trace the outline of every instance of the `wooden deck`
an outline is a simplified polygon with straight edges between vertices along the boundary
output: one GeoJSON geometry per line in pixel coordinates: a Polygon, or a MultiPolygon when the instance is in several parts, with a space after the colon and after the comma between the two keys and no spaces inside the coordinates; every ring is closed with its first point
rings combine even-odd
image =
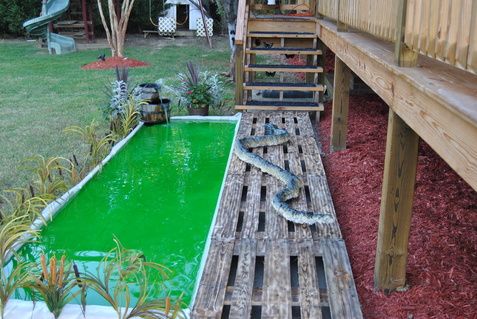
{"type": "MultiPolygon", "coordinates": [[[[192,307],[192,318],[271,318],[275,319],[288,318],[314,319],[323,318],[363,318],[344,242],[337,222],[326,227],[296,225],[277,215],[270,203],[270,197],[283,186],[278,180],[241,161],[234,155],[228,170],[217,216],[212,232],[211,243],[195,301],[192,307]]],[[[251,112],[243,114],[238,133],[238,138],[253,135],[263,135],[263,124],[270,122],[287,129],[293,137],[289,145],[254,150],[265,158],[292,171],[303,179],[305,186],[294,206],[303,209],[327,212],[335,216],[334,209],[313,129],[307,114],[303,112],[251,112]]]]}

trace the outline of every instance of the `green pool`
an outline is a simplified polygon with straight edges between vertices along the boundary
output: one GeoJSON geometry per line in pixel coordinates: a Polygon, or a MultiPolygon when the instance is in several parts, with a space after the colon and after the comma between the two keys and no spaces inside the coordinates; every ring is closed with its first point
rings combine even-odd
{"type": "MultiPolygon", "coordinates": [[[[114,246],[113,235],[117,237],[125,247],[143,251],[148,261],[154,261],[169,267],[173,272],[166,284],[171,295],[176,296],[185,293],[184,302],[189,304],[200,265],[202,255],[223,179],[235,128],[235,122],[207,122],[173,121],[170,125],[143,127],[124,147],[55,217],[42,232],[39,240],[22,248],[21,254],[31,259],[37,259],[41,252],[45,252],[48,256],[66,254],[68,258],[78,264],[80,271],[95,271],[100,260],[114,246]]],[[[107,305],[100,297],[88,292],[88,304],[107,305]]]]}

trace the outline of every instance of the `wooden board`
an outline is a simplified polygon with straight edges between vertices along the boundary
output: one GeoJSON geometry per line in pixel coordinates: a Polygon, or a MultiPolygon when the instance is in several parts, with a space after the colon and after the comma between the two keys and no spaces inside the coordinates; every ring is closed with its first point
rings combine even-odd
{"type": "Polygon", "coordinates": [[[286,54],[291,55],[295,54],[302,55],[320,55],[322,54],[321,50],[307,50],[299,49],[287,48],[279,49],[267,50],[262,48],[258,49],[252,49],[254,48],[250,49],[246,49],[246,53],[250,54],[261,55],[284,55],[286,54]]]}
{"type": "Polygon", "coordinates": [[[245,65],[244,71],[249,72],[251,71],[256,72],[281,72],[308,73],[318,73],[323,72],[323,68],[321,67],[310,67],[302,66],[304,67],[296,66],[292,66],[294,67],[289,66],[269,65],[245,65]]]}
{"type": "Polygon", "coordinates": [[[324,109],[323,104],[320,103],[318,106],[289,106],[283,105],[285,106],[278,105],[274,106],[266,105],[236,105],[235,108],[237,110],[253,110],[268,111],[266,110],[273,111],[323,111],[324,109]]]}
{"type": "MultiPolygon", "coordinates": [[[[332,318],[362,318],[359,304],[346,251],[337,222],[325,227],[292,224],[277,214],[271,205],[270,199],[282,186],[278,180],[254,167],[244,164],[233,154],[226,179],[215,224],[212,229],[212,238],[204,272],[201,276],[197,295],[192,308],[191,318],[232,318],[236,319],[251,318],[298,318],[307,319],[332,318]]],[[[289,169],[303,180],[305,186],[301,191],[300,197],[292,202],[293,207],[304,210],[311,209],[324,212],[335,216],[333,205],[315,138],[315,133],[307,113],[303,112],[244,112],[238,131],[238,138],[264,134],[264,123],[272,123],[287,129],[292,136],[291,142],[286,145],[255,149],[255,153],[276,164],[289,169]]]]}

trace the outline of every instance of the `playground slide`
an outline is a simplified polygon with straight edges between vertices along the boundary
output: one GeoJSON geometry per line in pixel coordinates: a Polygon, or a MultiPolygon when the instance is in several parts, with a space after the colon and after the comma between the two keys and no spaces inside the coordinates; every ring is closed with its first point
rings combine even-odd
{"type": "Polygon", "coordinates": [[[46,37],[50,54],[54,51],[57,54],[61,54],[75,51],[76,49],[75,41],[73,38],[53,33],[48,30],[48,24],[57,19],[69,9],[69,0],[48,0],[42,12],[41,16],[28,20],[23,23],[23,27],[27,30],[28,33],[35,35],[40,35],[46,37]]]}

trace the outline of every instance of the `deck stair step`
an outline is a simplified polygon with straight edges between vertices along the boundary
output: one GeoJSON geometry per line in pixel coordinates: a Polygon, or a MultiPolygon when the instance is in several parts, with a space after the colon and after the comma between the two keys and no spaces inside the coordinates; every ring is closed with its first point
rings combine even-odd
{"type": "Polygon", "coordinates": [[[248,48],[246,49],[246,53],[251,54],[262,55],[266,54],[267,55],[282,55],[287,54],[287,55],[291,54],[306,55],[321,55],[323,51],[313,48],[300,48],[288,47],[285,47],[281,48],[248,48]]]}
{"type": "Polygon", "coordinates": [[[284,32],[264,31],[252,31],[248,33],[248,36],[254,38],[301,38],[306,39],[304,38],[312,39],[317,37],[316,33],[308,32],[284,32]]]}
{"type": "Polygon", "coordinates": [[[258,101],[250,100],[252,101],[247,101],[242,105],[236,105],[235,110],[271,110],[282,111],[286,110],[303,111],[323,111],[323,104],[314,102],[299,102],[277,101],[258,101]]]}
{"type": "Polygon", "coordinates": [[[288,65],[264,64],[249,64],[245,66],[244,70],[247,72],[253,71],[254,72],[278,72],[305,73],[319,73],[323,72],[323,68],[318,66],[314,66],[288,65]]]}
{"type": "Polygon", "coordinates": [[[316,92],[323,91],[323,85],[319,84],[309,83],[288,83],[282,82],[284,83],[278,82],[248,82],[244,84],[244,90],[261,90],[282,91],[286,91],[290,90],[297,91],[316,92]]]}

